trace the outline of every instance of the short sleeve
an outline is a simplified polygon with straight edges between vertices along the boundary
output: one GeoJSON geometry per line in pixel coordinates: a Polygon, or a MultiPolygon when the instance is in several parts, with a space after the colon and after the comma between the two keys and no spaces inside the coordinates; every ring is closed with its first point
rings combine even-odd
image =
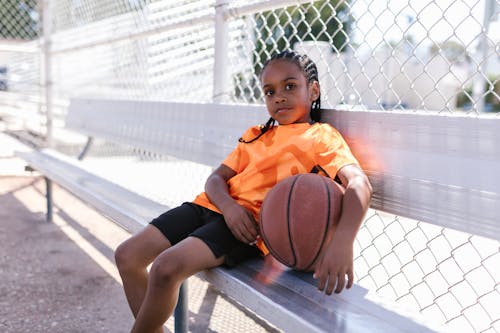
{"type": "Polygon", "coordinates": [[[324,169],[331,178],[335,178],[339,170],[343,167],[350,164],[359,164],[356,158],[355,158],[346,142],[340,133],[334,128],[328,124],[321,124],[321,129],[318,133],[317,143],[315,149],[315,153],[316,163],[324,169]]]}
{"type": "Polygon", "coordinates": [[[239,143],[235,149],[224,159],[223,164],[227,166],[233,170],[237,172],[240,170],[241,152],[241,143],[239,143]]]}
{"type": "MultiPolygon", "coordinates": [[[[227,156],[223,162],[223,164],[227,166],[236,172],[239,173],[247,166],[249,162],[249,158],[246,146],[248,144],[240,142],[234,150],[227,156]]],[[[250,140],[256,136],[260,133],[260,129],[257,125],[246,130],[242,137],[246,141],[250,140]]]]}

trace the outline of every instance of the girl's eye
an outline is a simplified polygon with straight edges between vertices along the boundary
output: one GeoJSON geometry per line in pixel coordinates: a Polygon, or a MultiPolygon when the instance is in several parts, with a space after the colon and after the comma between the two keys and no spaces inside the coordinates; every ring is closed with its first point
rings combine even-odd
{"type": "Polygon", "coordinates": [[[293,90],[291,89],[295,88],[295,84],[291,83],[288,83],[285,87],[286,90],[293,90]]]}
{"type": "Polygon", "coordinates": [[[268,90],[263,93],[267,96],[272,96],[274,93],[274,91],[272,90],[268,90]]]}

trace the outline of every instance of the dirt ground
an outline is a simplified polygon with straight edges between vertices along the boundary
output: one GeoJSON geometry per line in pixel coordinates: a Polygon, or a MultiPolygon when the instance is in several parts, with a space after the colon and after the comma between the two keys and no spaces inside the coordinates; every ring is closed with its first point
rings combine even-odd
{"type": "MultiPolygon", "coordinates": [[[[0,332],[127,332],[132,324],[132,317],[125,300],[120,284],[106,270],[112,271],[113,249],[109,246],[114,246],[127,237],[126,233],[118,228],[106,232],[106,244],[96,237],[99,230],[98,225],[102,218],[69,196],[64,199],[72,209],[64,212],[56,208],[55,223],[46,223],[44,212],[43,182],[39,178],[27,177],[0,177],[0,332]],[[78,222],[82,220],[92,220],[95,222],[85,226],[78,222]],[[99,249],[100,254],[92,253],[91,249],[99,249]],[[70,213],[78,213],[71,217],[70,213]],[[97,259],[105,268],[98,264],[97,259]]],[[[66,194],[57,190],[57,196],[61,197],[66,194]]]]}

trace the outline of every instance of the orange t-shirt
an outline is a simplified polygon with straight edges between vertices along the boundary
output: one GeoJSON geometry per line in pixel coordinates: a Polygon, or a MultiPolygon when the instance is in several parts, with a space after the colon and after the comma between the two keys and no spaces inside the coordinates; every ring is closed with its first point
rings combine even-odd
{"type": "MultiPolygon", "coordinates": [[[[358,163],[340,133],[330,125],[325,123],[298,123],[294,124],[274,126],[257,140],[251,143],[239,143],[222,163],[236,172],[235,176],[228,180],[229,193],[233,199],[252,213],[255,219],[259,221],[259,213],[264,197],[271,188],[280,181],[292,175],[311,172],[315,167],[321,167],[331,178],[335,178],[338,171],[344,166],[358,163]]],[[[211,203],[204,191],[194,199],[194,203],[220,213],[219,209],[211,203]]],[[[248,141],[260,134],[260,127],[255,126],[248,129],[243,135],[243,139],[248,141]]],[[[260,238],[257,245],[265,254],[268,252],[260,238]]]]}

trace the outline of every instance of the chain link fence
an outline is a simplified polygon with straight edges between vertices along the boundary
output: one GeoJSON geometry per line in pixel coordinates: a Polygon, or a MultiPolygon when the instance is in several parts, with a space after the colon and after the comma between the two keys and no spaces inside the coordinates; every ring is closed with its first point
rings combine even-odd
{"type": "MultiPolygon", "coordinates": [[[[50,76],[45,75],[41,24],[42,2],[26,1],[0,2],[0,116],[17,130],[34,132],[43,138],[46,130],[45,88],[50,88],[54,101],[54,136],[57,149],[74,155],[85,139],[62,129],[63,118],[69,99],[75,96],[177,101],[263,103],[258,74],[264,61],[279,50],[290,48],[308,53],[318,65],[324,106],[334,108],[455,114],[466,113],[473,119],[479,117],[497,117],[500,110],[500,0],[425,0],[416,2],[407,0],[240,1],[188,0],[179,1],[113,0],[51,0],[50,5],[50,53],[52,66],[50,76]]],[[[457,332],[500,332],[500,245],[498,241],[439,227],[440,221],[425,223],[370,210],[357,238],[355,266],[357,283],[416,310],[457,332]]],[[[99,173],[156,200],[172,205],[188,200],[201,189],[210,169],[168,157],[101,142],[94,147],[85,163],[99,173]],[[186,191],[173,195],[168,191],[169,177],[190,179],[186,191]],[[142,177],[130,177],[132,172],[142,177]]]]}
{"type": "Polygon", "coordinates": [[[40,101],[41,86],[40,65],[40,53],[38,40],[40,33],[40,17],[36,0],[18,1],[1,1],[0,6],[0,98],[3,118],[15,115],[11,118],[24,127],[34,127],[37,132],[43,131],[43,116],[40,101]],[[17,113],[18,109],[26,110],[32,117],[25,114],[21,115],[17,113]]]}

